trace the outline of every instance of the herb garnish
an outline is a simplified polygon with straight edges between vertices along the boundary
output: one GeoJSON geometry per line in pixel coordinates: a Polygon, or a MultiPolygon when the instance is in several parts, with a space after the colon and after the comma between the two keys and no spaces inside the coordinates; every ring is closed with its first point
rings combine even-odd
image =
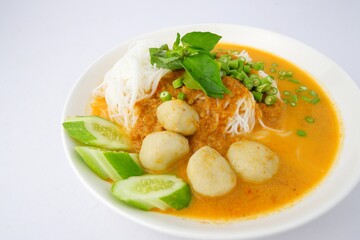
{"type": "Polygon", "coordinates": [[[181,69],[185,69],[186,71],[185,78],[183,82],[189,89],[200,89],[208,95],[208,96],[218,98],[223,98],[225,94],[231,93],[224,85],[221,79],[220,73],[220,69],[212,54],[210,52],[215,46],[221,38],[221,36],[208,32],[192,32],[185,34],[181,39],[179,32],[171,50],[166,43],[159,48],[149,48],[152,65],[163,68],[172,70],[181,69]]]}

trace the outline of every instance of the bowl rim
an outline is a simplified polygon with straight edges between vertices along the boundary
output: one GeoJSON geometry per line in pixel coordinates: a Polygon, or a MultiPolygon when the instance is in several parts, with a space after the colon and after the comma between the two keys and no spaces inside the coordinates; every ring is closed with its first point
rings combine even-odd
{"type": "MultiPolygon", "coordinates": [[[[65,130],[61,127],[62,144],[71,167],[84,186],[99,200],[111,209],[125,217],[130,219],[147,227],[167,234],[189,238],[210,239],[221,238],[225,239],[254,238],[273,235],[298,227],[322,215],[343,200],[355,187],[360,181],[360,172],[357,176],[357,178],[347,184],[340,194],[336,195],[328,202],[315,211],[303,217],[295,222],[291,222],[278,227],[274,227],[271,231],[262,231],[244,236],[243,234],[233,235],[202,235],[191,232],[179,232],[174,229],[169,229],[150,223],[146,220],[138,218],[121,210],[108,201],[97,192],[81,174],[80,170],[74,163],[73,158],[70,153],[70,149],[66,146],[68,141],[65,130]]],[[[245,30],[252,30],[282,38],[295,44],[303,46],[319,55],[335,66],[340,71],[342,75],[351,80],[348,84],[352,84],[356,89],[357,86],[347,73],[331,59],[315,49],[297,40],[276,32],[271,31],[259,28],[232,24],[212,24],[202,24],[175,26],[143,34],[123,42],[112,48],[95,60],[77,79],[75,83],[72,87],[65,101],[61,116],[61,124],[68,115],[67,110],[71,104],[70,100],[72,96],[84,77],[90,70],[94,68],[107,56],[118,49],[134,41],[158,34],[181,29],[196,28],[210,28],[214,27],[241,28],[245,30]]],[[[326,181],[327,175],[320,183],[307,194],[305,194],[305,198],[326,181]]],[[[343,149],[340,145],[338,152],[337,162],[340,158],[340,153],[343,149]]],[[[343,139],[346,137],[345,134],[346,127],[343,123],[343,139]]],[[[339,117],[341,121],[341,111],[338,111],[339,117]]],[[[335,162],[330,172],[335,168],[335,162]]],[[[358,90],[358,95],[360,95],[358,90]]]]}

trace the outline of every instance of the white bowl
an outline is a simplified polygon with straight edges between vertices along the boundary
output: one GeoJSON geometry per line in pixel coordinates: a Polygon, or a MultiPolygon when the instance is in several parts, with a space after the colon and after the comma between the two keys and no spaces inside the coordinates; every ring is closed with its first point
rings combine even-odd
{"type": "MultiPolygon", "coordinates": [[[[353,106],[356,100],[360,98],[358,87],[344,71],[331,60],[315,50],[298,41],[282,35],[268,31],[249,27],[234,25],[210,24],[204,25],[184,26],[147,34],[132,40],[143,39],[158,39],[164,42],[173,42],[177,32],[183,34],[192,31],[210,31],[223,36],[222,41],[250,46],[270,52],[282,57],[294,63],[311,74],[329,94],[336,104],[343,124],[344,135],[343,142],[338,159],[335,163],[330,173],[322,183],[303,199],[293,206],[272,214],[253,220],[248,220],[225,224],[203,223],[162,214],[141,211],[127,206],[113,197],[110,190],[111,185],[97,177],[79,158],[73,150],[74,142],[63,130],[62,134],[65,151],[72,167],[81,181],[98,199],[116,212],[148,227],[177,236],[207,239],[237,239],[258,237],[276,233],[296,227],[317,217],[329,210],[342,200],[355,186],[358,182],[360,177],[360,160],[358,146],[360,139],[359,134],[360,108],[353,106]]],[[[63,119],[68,116],[85,115],[91,98],[91,92],[102,80],[104,75],[125,52],[130,41],[115,48],[100,58],[90,67],[84,73],[76,83],[68,96],[63,113],[63,119]]],[[[322,151],[327,149],[318,149],[322,151]]]]}

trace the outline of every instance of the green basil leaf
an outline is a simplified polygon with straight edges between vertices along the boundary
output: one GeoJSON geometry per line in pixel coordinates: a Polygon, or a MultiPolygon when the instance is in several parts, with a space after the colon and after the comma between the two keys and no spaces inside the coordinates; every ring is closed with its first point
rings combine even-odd
{"type": "Polygon", "coordinates": [[[213,58],[213,55],[208,51],[207,51],[200,48],[194,47],[187,46],[189,47],[186,47],[184,51],[186,52],[185,56],[190,56],[198,54],[203,54],[207,55],[212,58],[213,58]]]}
{"type": "Polygon", "coordinates": [[[207,51],[211,51],[215,46],[221,38],[221,36],[208,32],[191,32],[186,34],[181,38],[181,42],[185,45],[189,45],[193,47],[200,48],[207,51]]]}
{"type": "Polygon", "coordinates": [[[180,43],[180,35],[181,34],[177,33],[177,37],[176,40],[173,45],[173,49],[175,49],[179,47],[180,43]]]}
{"type": "Polygon", "coordinates": [[[210,57],[204,54],[199,54],[183,58],[182,64],[185,69],[190,76],[197,82],[198,82],[202,89],[206,94],[210,96],[219,98],[223,97],[223,93],[230,93],[230,91],[224,86],[220,76],[220,71],[218,66],[214,60],[210,57]]]}
{"type": "Polygon", "coordinates": [[[198,82],[193,79],[188,73],[188,72],[185,71],[184,75],[183,73],[183,82],[187,88],[192,89],[205,91],[198,82]]]}
{"type": "Polygon", "coordinates": [[[183,68],[181,64],[181,62],[182,56],[176,53],[174,53],[168,50],[165,49],[167,48],[163,45],[162,47],[158,48],[151,48],[149,49],[150,55],[150,61],[152,65],[156,64],[157,67],[159,67],[172,70],[181,69],[183,68]]]}

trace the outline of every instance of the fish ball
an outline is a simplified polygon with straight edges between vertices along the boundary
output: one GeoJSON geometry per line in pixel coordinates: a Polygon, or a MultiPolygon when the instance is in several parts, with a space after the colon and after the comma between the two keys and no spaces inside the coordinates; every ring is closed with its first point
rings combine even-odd
{"type": "Polygon", "coordinates": [[[194,153],[189,160],[187,168],[187,174],[191,184],[194,190],[198,193],[202,195],[210,197],[214,197],[221,196],[231,191],[235,187],[237,178],[235,172],[231,168],[229,164],[224,157],[223,157],[215,150],[208,146],[206,146],[201,148],[194,153]]]}
{"type": "Polygon", "coordinates": [[[139,156],[140,161],[143,167],[153,172],[159,172],[167,170],[173,166],[177,161],[181,160],[188,155],[189,151],[189,144],[187,139],[183,136],[177,133],[165,131],[159,132],[154,132],[146,136],[143,141],[140,151],[139,156]]]}
{"type": "Polygon", "coordinates": [[[176,132],[181,134],[187,136],[194,134],[198,127],[199,123],[199,116],[197,112],[190,106],[186,102],[178,99],[176,100],[167,101],[161,104],[157,109],[157,117],[160,123],[166,130],[176,132]]]}
{"type": "Polygon", "coordinates": [[[279,159],[276,154],[264,145],[257,142],[243,140],[232,144],[228,150],[227,157],[231,165],[236,172],[243,180],[247,182],[260,183],[270,179],[277,172],[279,163],[279,159]]]}

